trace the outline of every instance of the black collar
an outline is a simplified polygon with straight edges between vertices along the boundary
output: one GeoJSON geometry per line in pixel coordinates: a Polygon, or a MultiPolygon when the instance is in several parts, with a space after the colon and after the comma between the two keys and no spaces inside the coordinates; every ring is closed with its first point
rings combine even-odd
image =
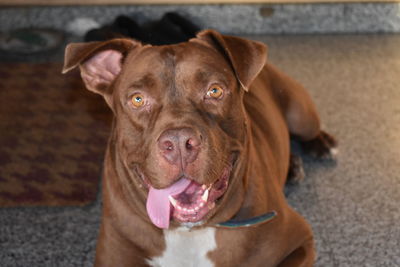
{"type": "Polygon", "coordinates": [[[261,224],[265,223],[273,219],[277,216],[277,212],[276,211],[272,211],[258,216],[247,219],[241,220],[229,220],[225,222],[221,223],[219,223],[215,226],[219,227],[228,228],[249,227],[257,226],[261,224]]]}

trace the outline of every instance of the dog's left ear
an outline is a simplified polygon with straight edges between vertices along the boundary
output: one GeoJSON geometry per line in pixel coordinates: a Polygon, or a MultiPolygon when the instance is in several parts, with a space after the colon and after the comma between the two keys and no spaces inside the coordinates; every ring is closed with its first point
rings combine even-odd
{"type": "MultiPolygon", "coordinates": [[[[213,30],[204,30],[197,34],[197,40],[204,41],[222,53],[227,58],[231,65],[240,84],[245,91],[249,91],[249,86],[265,65],[267,58],[267,46],[263,43],[232,36],[223,35],[213,30]]],[[[192,39],[192,41],[196,41],[196,39],[192,39]]]]}

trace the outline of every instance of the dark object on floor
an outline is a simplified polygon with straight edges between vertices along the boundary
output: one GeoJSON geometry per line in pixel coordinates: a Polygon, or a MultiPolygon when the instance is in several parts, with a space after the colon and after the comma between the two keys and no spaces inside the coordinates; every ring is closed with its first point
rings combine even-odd
{"type": "Polygon", "coordinates": [[[78,74],[67,76],[61,76],[61,63],[31,64],[17,64],[0,64],[0,207],[25,206],[49,206],[82,205],[87,204],[95,200],[97,192],[104,150],[108,136],[110,113],[101,99],[95,97],[85,90],[78,74]]]}
{"type": "Polygon", "coordinates": [[[128,37],[153,45],[161,45],[178,43],[183,42],[195,37],[195,34],[201,29],[182,16],[173,12],[165,14],[161,19],[161,20],[148,23],[149,24],[140,25],[131,18],[123,15],[119,16],[111,25],[107,25],[97,29],[90,30],[85,36],[85,41],[103,41],[115,38],[128,37]]]}
{"type": "Polygon", "coordinates": [[[39,54],[46,54],[54,52],[60,47],[64,40],[64,34],[60,31],[55,30],[51,29],[19,29],[6,33],[0,33],[0,56],[3,58],[14,59],[18,60],[33,56],[37,56],[39,54]]]}

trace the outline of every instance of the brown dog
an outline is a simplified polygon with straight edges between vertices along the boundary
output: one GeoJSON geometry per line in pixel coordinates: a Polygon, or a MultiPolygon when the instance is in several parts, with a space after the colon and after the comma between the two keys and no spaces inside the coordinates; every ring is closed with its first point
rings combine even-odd
{"type": "Polygon", "coordinates": [[[66,49],[64,73],[79,65],[82,77],[88,89],[104,96],[115,116],[105,158],[103,182],[103,214],[96,254],[96,266],[308,266],[312,266],[315,256],[312,232],[305,220],[288,206],[282,191],[288,174],[290,159],[290,134],[305,142],[310,150],[320,156],[329,156],[336,144],[334,139],[320,130],[319,118],[312,102],[303,87],[266,62],[267,50],[265,44],[225,35],[207,29],[189,42],[165,46],[143,45],[133,40],[119,39],[103,42],[71,44],[66,49]]]}

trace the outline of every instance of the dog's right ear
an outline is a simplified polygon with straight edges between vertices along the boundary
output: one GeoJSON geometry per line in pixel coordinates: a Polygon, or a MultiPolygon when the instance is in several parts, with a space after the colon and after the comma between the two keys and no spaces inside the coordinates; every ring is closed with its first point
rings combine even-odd
{"type": "Polygon", "coordinates": [[[136,41],[128,39],[114,39],[109,41],[101,42],[75,43],[67,45],[65,52],[63,74],[73,69],[78,66],[80,66],[81,76],[88,90],[103,95],[108,105],[112,108],[111,97],[111,85],[120,72],[121,70],[123,60],[128,53],[133,50],[142,47],[140,43],[136,41]]]}

